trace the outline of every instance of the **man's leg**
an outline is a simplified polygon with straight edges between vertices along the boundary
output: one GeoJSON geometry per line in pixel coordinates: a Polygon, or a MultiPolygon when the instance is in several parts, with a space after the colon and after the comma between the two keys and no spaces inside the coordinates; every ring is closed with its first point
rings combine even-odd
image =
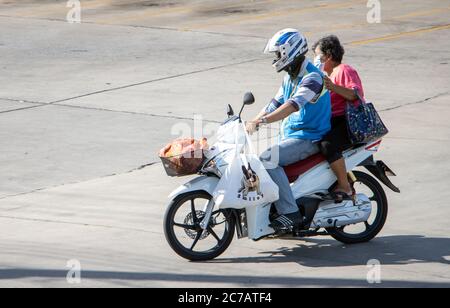
{"type": "Polygon", "coordinates": [[[279,200],[275,204],[279,215],[281,216],[278,218],[280,227],[289,227],[287,226],[301,221],[300,213],[293,194],[291,188],[289,181],[283,167],[294,163],[304,159],[318,152],[319,152],[319,147],[308,140],[294,139],[289,139],[280,143],[279,145],[272,148],[262,154],[261,159],[265,165],[269,174],[273,180],[279,187],[279,200]]]}
{"type": "Polygon", "coordinates": [[[269,169],[267,170],[273,181],[278,185],[279,189],[279,200],[275,203],[277,210],[278,214],[285,215],[295,213],[299,210],[295,199],[291,189],[289,181],[282,167],[279,166],[274,169],[269,169]]]}

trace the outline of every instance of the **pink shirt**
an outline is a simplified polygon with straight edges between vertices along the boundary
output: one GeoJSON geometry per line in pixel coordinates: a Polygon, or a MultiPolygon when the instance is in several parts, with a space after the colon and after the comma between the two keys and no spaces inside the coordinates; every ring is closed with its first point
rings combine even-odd
{"type": "MultiPolygon", "coordinates": [[[[358,92],[362,99],[364,99],[364,92],[361,81],[358,74],[355,69],[350,66],[346,64],[341,64],[335,68],[333,72],[330,76],[331,81],[337,85],[350,89],[355,88],[359,91],[358,92]]],[[[341,116],[345,114],[345,108],[347,100],[340,95],[330,91],[331,98],[332,112],[332,117],[341,116]]]]}

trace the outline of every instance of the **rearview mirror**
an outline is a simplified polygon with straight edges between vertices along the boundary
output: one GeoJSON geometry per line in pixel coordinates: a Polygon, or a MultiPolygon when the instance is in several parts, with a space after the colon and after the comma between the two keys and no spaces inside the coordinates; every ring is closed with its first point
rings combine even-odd
{"type": "Polygon", "coordinates": [[[254,95],[250,92],[249,92],[244,95],[244,102],[243,100],[244,105],[252,105],[255,101],[254,95]]]}
{"type": "Polygon", "coordinates": [[[229,118],[233,116],[234,116],[234,111],[231,105],[229,104],[227,108],[227,114],[229,118]]]}

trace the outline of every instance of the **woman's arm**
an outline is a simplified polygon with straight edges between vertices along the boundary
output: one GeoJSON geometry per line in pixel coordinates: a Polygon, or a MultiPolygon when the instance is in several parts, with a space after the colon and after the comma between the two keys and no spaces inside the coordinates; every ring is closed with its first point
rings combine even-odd
{"type": "Polygon", "coordinates": [[[345,87],[340,86],[335,84],[330,80],[328,76],[325,76],[324,79],[325,82],[325,86],[328,90],[333,92],[343,97],[347,100],[352,102],[358,99],[358,98],[353,88],[350,89],[345,87]]]}

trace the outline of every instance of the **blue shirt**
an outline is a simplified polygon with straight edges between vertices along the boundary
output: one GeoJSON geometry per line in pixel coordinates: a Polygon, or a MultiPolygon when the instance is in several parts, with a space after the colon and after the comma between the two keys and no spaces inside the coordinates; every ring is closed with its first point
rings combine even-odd
{"type": "Polygon", "coordinates": [[[288,73],[284,79],[283,83],[278,92],[272,101],[266,108],[266,112],[270,113],[273,112],[285,103],[291,104],[298,110],[282,121],[281,136],[282,140],[292,138],[296,139],[321,140],[326,133],[331,129],[331,104],[330,95],[323,84],[323,73],[310,62],[306,60],[298,77],[293,81],[288,73]]]}

